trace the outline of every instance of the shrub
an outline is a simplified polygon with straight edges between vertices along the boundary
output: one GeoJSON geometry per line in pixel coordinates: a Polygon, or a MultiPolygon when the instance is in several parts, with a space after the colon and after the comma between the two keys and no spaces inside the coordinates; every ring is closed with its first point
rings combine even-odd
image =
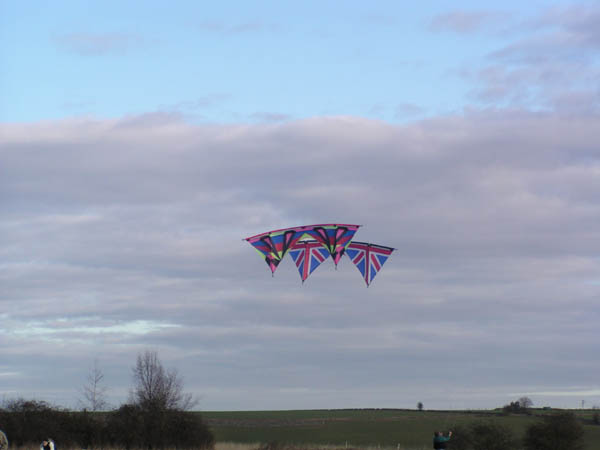
{"type": "Polygon", "coordinates": [[[466,426],[457,426],[453,428],[453,434],[450,442],[452,450],[515,450],[519,448],[518,440],[509,427],[493,422],[485,422],[481,421],[472,423],[466,426]]]}
{"type": "Polygon", "coordinates": [[[59,449],[74,448],[100,448],[110,446],[128,449],[161,449],[165,448],[188,449],[212,448],[214,444],[214,437],[211,431],[202,421],[200,414],[188,411],[170,410],[147,410],[139,406],[126,404],[115,411],[109,413],[71,412],[53,407],[44,402],[25,400],[16,400],[8,403],[4,409],[0,409],[0,427],[10,439],[11,446],[37,448],[42,440],[49,437],[55,441],[59,449]]]}
{"type": "Polygon", "coordinates": [[[524,440],[525,449],[530,450],[579,450],[583,448],[583,427],[578,421],[575,415],[571,413],[564,413],[544,417],[542,422],[534,424],[527,428],[524,440]]]}
{"type": "Polygon", "coordinates": [[[506,426],[492,422],[482,422],[472,424],[470,428],[472,440],[472,450],[499,450],[514,449],[518,448],[518,442],[511,430],[506,426]]]}
{"type": "Polygon", "coordinates": [[[200,415],[192,412],[175,410],[147,410],[137,405],[125,404],[109,415],[110,443],[114,446],[123,447],[128,450],[136,448],[159,449],[171,447],[182,449],[212,448],[214,444],[214,436],[208,427],[203,423],[200,415]]]}
{"type": "Polygon", "coordinates": [[[458,425],[453,427],[452,428],[452,435],[451,440],[448,446],[454,450],[472,450],[472,434],[469,426],[464,426],[458,425]]]}
{"type": "Polygon", "coordinates": [[[18,399],[9,401],[6,405],[4,409],[0,411],[0,422],[7,436],[10,436],[11,446],[22,446],[34,442],[39,443],[44,438],[50,437],[56,438],[63,435],[62,425],[63,419],[59,411],[54,408],[46,402],[32,400],[18,399]]]}

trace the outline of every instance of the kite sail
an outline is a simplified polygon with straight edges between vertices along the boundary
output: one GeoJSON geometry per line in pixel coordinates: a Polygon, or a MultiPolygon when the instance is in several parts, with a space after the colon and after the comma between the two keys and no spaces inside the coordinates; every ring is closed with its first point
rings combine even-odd
{"type": "Polygon", "coordinates": [[[315,240],[303,240],[295,244],[290,251],[290,255],[294,261],[298,269],[303,283],[316,268],[330,256],[328,249],[324,248],[322,244],[315,240]]]}
{"type": "Polygon", "coordinates": [[[389,257],[395,249],[390,247],[361,242],[352,241],[349,245],[346,251],[347,256],[349,257],[361,273],[368,287],[381,269],[389,257]]]}
{"type": "Polygon", "coordinates": [[[289,229],[277,230],[246,238],[247,241],[262,255],[273,274],[281,261],[289,249],[299,240],[301,236],[297,236],[298,233],[292,228],[289,229]]]}
{"type": "Polygon", "coordinates": [[[311,231],[307,231],[308,234],[319,242],[329,251],[336,266],[350,243],[359,226],[357,225],[321,225],[319,226],[313,226],[311,231]]]}
{"type": "Polygon", "coordinates": [[[360,225],[340,224],[319,224],[314,225],[295,227],[265,232],[245,239],[261,254],[273,274],[281,261],[287,253],[298,241],[304,237],[312,238],[316,240],[325,247],[332,257],[336,266],[360,225]]]}

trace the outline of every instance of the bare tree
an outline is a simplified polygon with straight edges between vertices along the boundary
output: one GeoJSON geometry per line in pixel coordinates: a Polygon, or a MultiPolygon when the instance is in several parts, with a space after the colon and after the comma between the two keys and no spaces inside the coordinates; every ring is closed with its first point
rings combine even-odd
{"type": "Polygon", "coordinates": [[[524,396],[520,398],[519,397],[518,403],[521,408],[526,409],[527,409],[533,406],[533,401],[528,397],[524,396]]]}
{"type": "Polygon", "coordinates": [[[191,394],[184,393],[183,388],[183,380],[175,369],[165,370],[158,357],[157,352],[148,350],[138,355],[135,366],[132,373],[134,386],[131,393],[132,402],[145,409],[158,410],[189,410],[198,403],[191,394]]]}
{"type": "Polygon", "coordinates": [[[84,400],[83,402],[87,408],[92,411],[100,411],[105,409],[109,405],[106,401],[106,396],[107,388],[102,385],[104,379],[104,375],[98,365],[98,361],[94,359],[94,364],[87,377],[87,381],[82,390],[84,400]]]}

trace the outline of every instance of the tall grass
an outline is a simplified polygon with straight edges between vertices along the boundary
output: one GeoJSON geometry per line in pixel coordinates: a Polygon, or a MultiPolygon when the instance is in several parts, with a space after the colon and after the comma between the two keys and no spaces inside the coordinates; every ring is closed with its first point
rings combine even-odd
{"type": "Polygon", "coordinates": [[[333,445],[286,445],[274,443],[264,444],[256,443],[217,442],[214,450],[429,450],[429,447],[424,447],[420,446],[416,447],[407,447],[399,445],[391,447],[392,446],[357,446],[345,445],[341,447],[333,445]]]}
{"type": "MultiPolygon", "coordinates": [[[[224,442],[217,442],[213,450],[425,450],[429,450],[429,447],[409,447],[397,446],[393,447],[385,446],[370,446],[360,447],[354,446],[342,447],[334,445],[280,445],[276,443],[264,444],[258,442],[254,443],[224,442]]],[[[27,446],[17,447],[11,446],[9,450],[38,450],[38,446],[27,446]]],[[[87,450],[124,450],[123,448],[117,447],[101,447],[87,450]]],[[[61,450],[85,450],[78,447],[70,448],[61,447],[61,450]]],[[[163,450],[176,450],[167,448],[163,450]]],[[[207,449],[198,449],[205,450],[207,449]]]]}

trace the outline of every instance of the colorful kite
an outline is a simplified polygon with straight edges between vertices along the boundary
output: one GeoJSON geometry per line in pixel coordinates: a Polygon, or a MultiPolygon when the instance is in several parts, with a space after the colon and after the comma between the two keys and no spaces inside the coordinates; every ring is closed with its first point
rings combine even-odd
{"type": "Polygon", "coordinates": [[[270,231],[254,236],[245,239],[262,255],[273,274],[281,261],[286,254],[298,241],[304,237],[315,239],[327,249],[332,257],[336,266],[340,259],[359,226],[360,225],[338,224],[320,224],[318,225],[302,226],[270,231]]]}
{"type": "Polygon", "coordinates": [[[329,251],[319,242],[315,240],[308,240],[304,241],[300,241],[291,248],[290,255],[296,264],[303,282],[307,279],[310,274],[324,261],[330,256],[329,251]]]}
{"type": "Polygon", "coordinates": [[[289,251],[298,269],[303,283],[324,260],[331,256],[336,267],[343,255],[347,254],[363,276],[368,287],[394,250],[394,248],[361,242],[352,241],[354,235],[360,226],[347,224],[319,224],[275,230],[259,234],[245,239],[258,251],[269,267],[273,275],[282,259],[289,251]]]}
{"type": "Polygon", "coordinates": [[[352,241],[346,251],[347,256],[349,257],[361,273],[368,287],[394,250],[394,248],[367,243],[352,241]]]}

